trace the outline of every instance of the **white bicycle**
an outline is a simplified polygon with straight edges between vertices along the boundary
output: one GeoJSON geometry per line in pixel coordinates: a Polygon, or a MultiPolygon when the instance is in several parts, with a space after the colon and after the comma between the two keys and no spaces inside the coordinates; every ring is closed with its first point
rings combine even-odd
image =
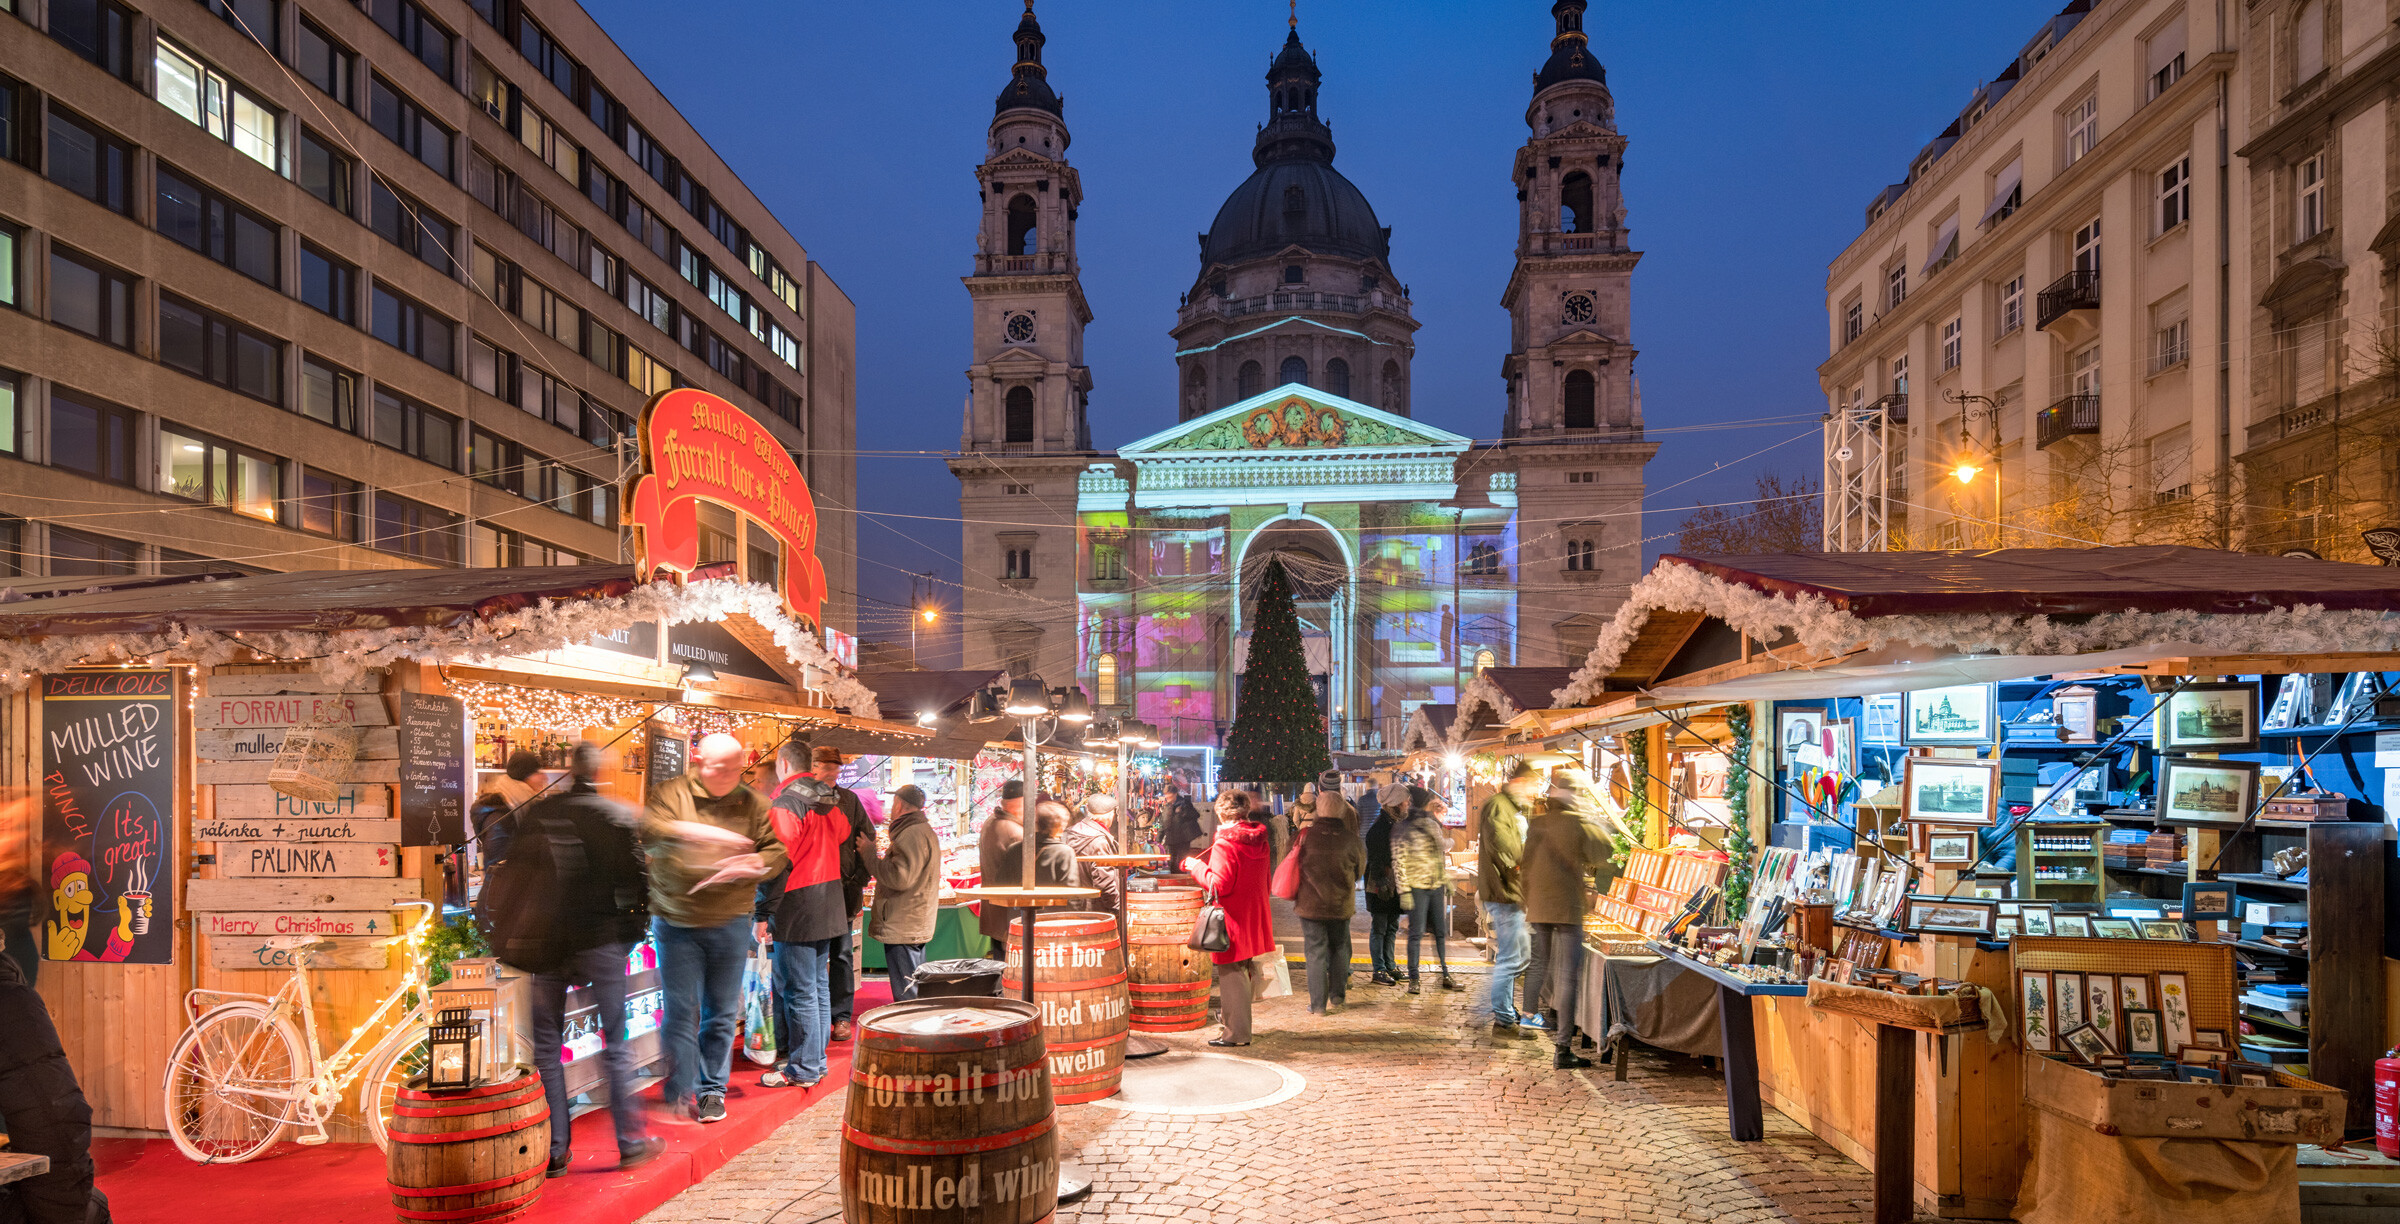
{"type": "MultiPolygon", "coordinates": [[[[196,1017],[175,1045],[164,1079],[165,1115],[170,1136],[183,1155],[200,1163],[241,1163],[268,1151],[295,1126],[306,1129],[297,1141],[310,1145],[328,1142],[325,1125],[352,1084],[360,1083],[360,1110],[378,1148],[388,1148],[387,1128],[400,1088],[424,1071],[430,1012],[426,976],[421,959],[333,1054],[322,1054],[308,969],[309,954],[331,944],[310,935],[269,939],[268,948],[290,954],[293,975],[273,996],[198,989],[186,995],[186,1010],[196,1017]],[[364,1051],[357,1047],[413,991],[416,1004],[364,1051]]],[[[434,905],[415,902],[423,913],[417,928],[383,941],[390,946],[410,946],[434,919],[434,905]]]]}

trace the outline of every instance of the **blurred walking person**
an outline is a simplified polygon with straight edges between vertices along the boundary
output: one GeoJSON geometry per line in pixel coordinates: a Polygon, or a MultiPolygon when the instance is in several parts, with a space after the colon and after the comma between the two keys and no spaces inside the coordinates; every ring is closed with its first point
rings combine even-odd
{"type": "Polygon", "coordinates": [[[1374,985],[1396,985],[1400,973],[1396,956],[1396,936],[1407,909],[1403,889],[1398,883],[1393,860],[1393,833],[1406,810],[1408,786],[1394,782],[1365,797],[1375,808],[1374,816],[1362,835],[1366,857],[1364,887],[1366,907],[1370,916],[1369,952],[1374,985]]]}
{"type": "Polygon", "coordinates": [[[1351,965],[1350,925],[1356,909],[1355,892],[1366,866],[1366,850],[1362,840],[1343,819],[1337,781],[1331,806],[1326,803],[1326,792],[1320,785],[1312,819],[1297,832],[1291,853],[1297,856],[1298,889],[1292,903],[1302,926],[1310,1013],[1320,1015],[1345,1004],[1351,965]]]}
{"type": "Polygon", "coordinates": [[[1121,938],[1125,929],[1124,872],[1121,868],[1098,865],[1089,861],[1090,857],[1116,855],[1119,849],[1114,823],[1118,814],[1118,806],[1112,795],[1096,794],[1087,798],[1082,805],[1084,816],[1067,830],[1067,839],[1077,859],[1077,884],[1096,889],[1101,893],[1093,908],[1114,914],[1118,918],[1121,938]]]}
{"type": "Polygon", "coordinates": [[[1488,986],[1488,1004],[1495,1033],[1514,1037],[1523,1028],[1540,1028],[1543,1022],[1539,1014],[1520,1016],[1515,997],[1520,977],[1525,973],[1531,948],[1521,896],[1520,863],[1528,813],[1540,795],[1540,778],[1532,765],[1519,760],[1498,791],[1485,802],[1479,813],[1477,835],[1478,895],[1484,913],[1493,971],[1488,986]]]}
{"type": "Polygon", "coordinates": [[[791,867],[765,932],[774,942],[779,1045],[783,1047],[777,1068],[760,1076],[761,1087],[813,1087],[827,1075],[826,1049],[832,1029],[832,1000],[828,974],[838,945],[847,940],[850,929],[841,859],[843,846],[856,837],[833,787],[818,780],[804,744],[787,740],[775,757],[776,784],[770,817],[778,843],[787,849],[791,867]]]}
{"type": "Polygon", "coordinates": [[[1447,863],[1450,841],[1437,813],[1447,807],[1424,787],[1408,786],[1406,817],[1397,823],[1392,836],[1394,869],[1408,917],[1408,994],[1420,993],[1420,951],[1423,938],[1430,934],[1440,974],[1439,983],[1443,990],[1463,990],[1447,969],[1446,951],[1449,922],[1446,905],[1448,886],[1447,863]]]}
{"type": "Polygon", "coordinates": [[[837,783],[844,762],[841,752],[832,746],[817,746],[811,756],[815,779],[833,789],[838,810],[846,817],[851,834],[840,846],[842,893],[847,910],[849,927],[839,938],[827,971],[831,992],[832,1023],[831,1040],[837,1042],[849,1040],[853,1026],[856,973],[855,932],[862,909],[865,888],[872,875],[871,866],[876,856],[875,824],[860,794],[837,783]]]}
{"type": "Polygon", "coordinates": [[[1554,784],[1536,808],[1522,848],[1523,902],[1535,941],[1543,949],[1548,966],[1555,1068],[1566,1069],[1591,1066],[1591,1061],[1576,1054],[1572,1045],[1584,959],[1582,921],[1591,903],[1597,873],[1613,874],[1614,847],[1603,827],[1597,796],[1580,771],[1561,770],[1554,774],[1554,784]]]}

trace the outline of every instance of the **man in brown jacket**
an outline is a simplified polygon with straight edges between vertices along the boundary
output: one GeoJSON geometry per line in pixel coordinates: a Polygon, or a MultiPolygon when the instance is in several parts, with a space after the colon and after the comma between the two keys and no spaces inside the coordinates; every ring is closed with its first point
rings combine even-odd
{"type": "Polygon", "coordinates": [[[1572,1045],[1577,994],[1583,970],[1582,923],[1592,901],[1592,874],[1610,865],[1614,850],[1589,793],[1570,777],[1560,779],[1539,803],[1527,828],[1521,860],[1521,883],[1524,910],[1549,971],[1555,1068],[1565,1069],[1592,1065],[1575,1053],[1572,1045]]]}
{"type": "Polygon", "coordinates": [[[1317,814],[1297,835],[1292,853],[1297,855],[1298,888],[1292,904],[1302,926],[1311,1014],[1321,1015],[1345,1004],[1352,952],[1350,925],[1355,911],[1355,891],[1366,866],[1366,850],[1361,838],[1340,815],[1339,789],[1332,791],[1332,810],[1328,809],[1326,792],[1320,790],[1317,814]]]}
{"type": "Polygon", "coordinates": [[[1095,864],[1085,861],[1092,856],[1116,855],[1119,851],[1114,823],[1118,809],[1114,797],[1106,794],[1093,794],[1082,804],[1083,818],[1067,829],[1066,838],[1077,859],[1079,886],[1098,889],[1102,895],[1092,904],[1094,909],[1114,913],[1118,918],[1121,937],[1124,933],[1125,913],[1122,869],[1095,864]]]}
{"type": "Polygon", "coordinates": [[[884,945],[893,1000],[897,1002],[917,997],[913,977],[936,930],[939,908],[941,852],[939,841],[923,811],[924,794],[916,785],[904,785],[894,792],[888,830],[891,847],[871,864],[877,891],[867,934],[884,945]]]}
{"type": "MultiPolygon", "coordinates": [[[[1024,839],[1025,784],[1020,778],[1005,782],[998,809],[988,816],[979,836],[978,853],[981,882],[986,887],[1013,887],[1022,883],[1021,845],[1024,839]]],[[[978,906],[978,924],[982,935],[1005,944],[1010,921],[1017,915],[1014,909],[997,906],[987,901],[978,906]]]]}

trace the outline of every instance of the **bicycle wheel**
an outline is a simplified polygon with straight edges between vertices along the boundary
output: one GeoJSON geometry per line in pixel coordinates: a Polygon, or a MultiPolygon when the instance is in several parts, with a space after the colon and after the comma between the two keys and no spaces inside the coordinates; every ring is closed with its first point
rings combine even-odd
{"type": "Polygon", "coordinates": [[[383,1043],[363,1068],[358,1084],[359,1111],[379,1149],[389,1151],[388,1126],[401,1088],[424,1073],[428,1057],[428,1027],[421,1020],[383,1043]]]}
{"type": "Polygon", "coordinates": [[[260,1004],[244,1002],[218,1006],[193,1023],[174,1046],[164,1083],[165,1116],[170,1137],[186,1158],[203,1163],[241,1163],[265,1152],[284,1136],[311,1064],[293,1027],[260,1004]]]}

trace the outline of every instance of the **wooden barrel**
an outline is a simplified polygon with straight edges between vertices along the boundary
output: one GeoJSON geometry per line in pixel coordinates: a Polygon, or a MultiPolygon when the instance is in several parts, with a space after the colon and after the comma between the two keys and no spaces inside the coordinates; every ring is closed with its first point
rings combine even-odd
{"type": "MultiPolygon", "coordinates": [[[[1116,1094],[1120,1087],[1128,1025],[1128,990],[1123,946],[1115,915],[1101,912],[1065,912],[1040,915],[1036,928],[1034,999],[1042,1014],[1053,1096],[1059,1104],[1083,1103],[1116,1094]]],[[[1002,994],[1022,998],[1023,919],[1011,921],[1002,994]]]]}
{"type": "Polygon", "coordinates": [[[520,1068],[511,1080],[456,1092],[431,1093],[418,1081],[400,1089],[388,1127],[387,1180],[397,1217],[403,1222],[441,1221],[447,1224],[493,1224],[517,1218],[531,1209],[543,1189],[550,1147],[550,1122],[542,1083],[530,1069],[520,1068]]]}
{"type": "Polygon", "coordinates": [[[859,1018],[844,1120],[840,1170],[843,1219],[849,1224],[920,1224],[925,1221],[972,1221],[978,1224],[1045,1224],[1055,1213],[1058,1171],[1054,1110],[1038,1010],[1031,1004],[1006,999],[937,998],[913,1000],[874,1009],[859,1018]]]}
{"type": "Polygon", "coordinates": [[[1130,1028],[1143,1032],[1181,1032],[1201,1028],[1206,1022],[1213,968],[1209,954],[1185,948],[1203,898],[1198,888],[1164,887],[1147,893],[1126,893],[1128,938],[1131,945],[1129,962],[1130,1028]]]}

